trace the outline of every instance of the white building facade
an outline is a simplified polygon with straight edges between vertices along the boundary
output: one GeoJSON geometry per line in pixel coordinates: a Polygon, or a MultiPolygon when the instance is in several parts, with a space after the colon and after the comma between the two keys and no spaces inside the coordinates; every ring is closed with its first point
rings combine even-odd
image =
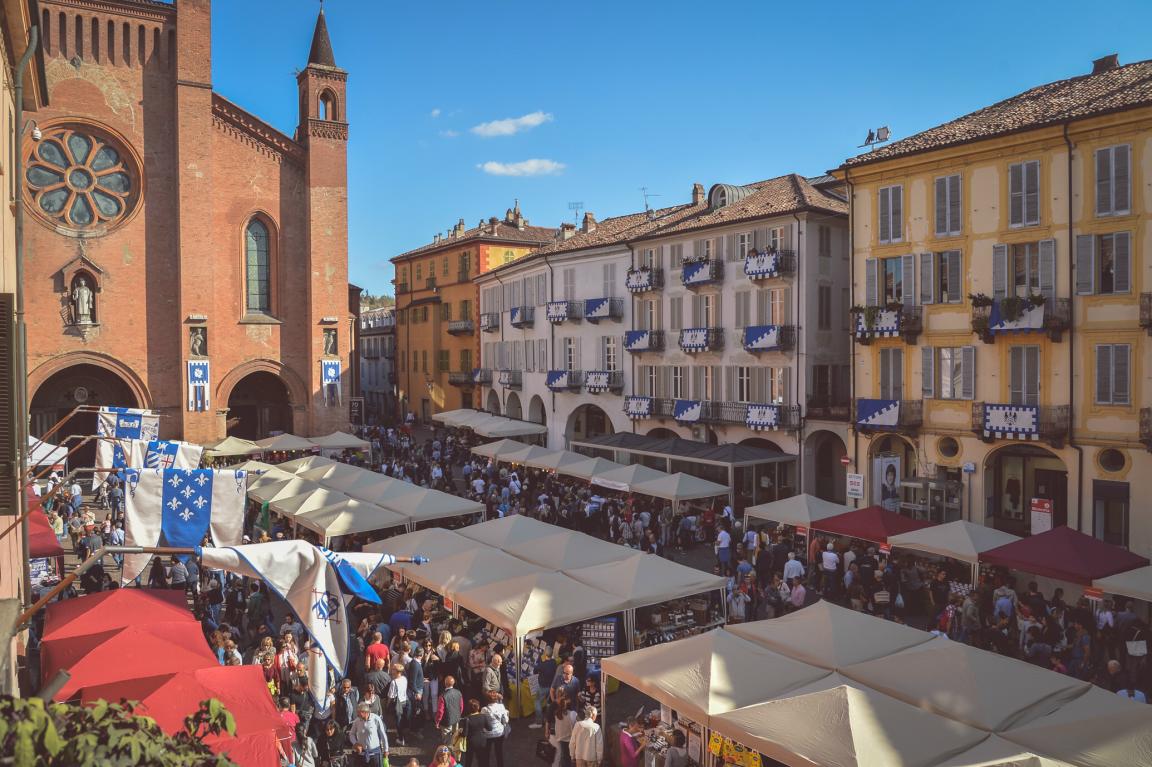
{"type": "Polygon", "coordinates": [[[364,399],[367,423],[372,424],[376,423],[387,414],[394,412],[395,388],[396,325],[394,307],[362,310],[360,317],[360,390],[364,399]]]}

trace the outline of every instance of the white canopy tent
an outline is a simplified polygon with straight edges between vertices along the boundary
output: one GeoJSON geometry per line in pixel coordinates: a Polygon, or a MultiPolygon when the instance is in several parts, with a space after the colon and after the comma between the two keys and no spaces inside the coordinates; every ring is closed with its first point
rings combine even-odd
{"type": "Polygon", "coordinates": [[[623,465],[600,457],[593,457],[577,463],[572,463],[562,466],[557,469],[558,474],[575,477],[579,479],[590,481],[594,475],[623,468],[623,465]]]}
{"type": "Polygon", "coordinates": [[[500,439],[493,442],[488,443],[471,448],[471,453],[479,456],[497,460],[503,460],[504,455],[518,452],[530,446],[525,443],[510,439],[500,439]]]}
{"type": "Polygon", "coordinates": [[[546,448],[534,445],[526,445],[519,450],[501,454],[499,460],[505,462],[516,464],[526,464],[529,459],[536,459],[553,456],[558,451],[550,450],[546,448]]]}
{"type": "Polygon", "coordinates": [[[667,500],[676,505],[683,501],[723,496],[728,496],[729,487],[691,475],[678,472],[663,477],[634,484],[630,488],[632,493],[651,496],[667,500]]]}
{"type": "Polygon", "coordinates": [[[205,457],[212,458],[223,456],[243,456],[259,454],[264,450],[253,441],[230,436],[205,447],[204,453],[205,457]]]}
{"type": "Polygon", "coordinates": [[[431,416],[431,420],[441,423],[448,426],[453,426],[459,418],[471,416],[479,411],[469,408],[458,409],[436,413],[431,416]]]}
{"type": "Polygon", "coordinates": [[[501,551],[485,546],[475,546],[464,552],[440,559],[435,567],[409,568],[403,569],[405,577],[437,593],[458,601],[458,592],[499,581],[546,572],[544,568],[527,563],[501,551]]]}
{"type": "Polygon", "coordinates": [[[503,550],[515,545],[551,536],[563,529],[524,515],[514,515],[463,528],[459,531],[460,535],[488,546],[503,550]]]}
{"type": "Polygon", "coordinates": [[[421,523],[480,514],[484,512],[484,506],[480,503],[439,491],[412,486],[414,490],[392,498],[377,496],[374,502],[408,517],[413,527],[421,523]]]}
{"type": "Polygon", "coordinates": [[[800,494],[776,501],[747,508],[744,513],[746,520],[751,518],[799,527],[810,528],[817,521],[852,511],[852,507],[834,503],[806,494],[800,494]]]}
{"type": "Polygon", "coordinates": [[[551,567],[564,571],[619,561],[622,553],[620,545],[584,534],[565,530],[506,545],[503,550],[521,559],[540,566],[551,567]]]}
{"type": "Polygon", "coordinates": [[[548,454],[526,459],[521,462],[526,466],[556,472],[562,467],[587,461],[588,457],[584,455],[566,450],[558,450],[548,454]]]}
{"type": "Polygon", "coordinates": [[[531,632],[588,620],[623,611],[626,606],[624,600],[580,583],[560,573],[545,571],[510,578],[458,591],[455,596],[457,603],[516,637],[521,637],[531,632]]]}
{"type": "Polygon", "coordinates": [[[591,476],[591,484],[622,492],[628,492],[637,484],[664,479],[670,476],[665,472],[639,464],[632,464],[616,469],[598,471],[591,476]]]}
{"type": "Polygon", "coordinates": [[[348,496],[338,491],[321,486],[299,495],[278,497],[269,503],[269,508],[282,516],[290,517],[349,500],[348,496]]]}
{"type": "Polygon", "coordinates": [[[1092,585],[1105,593],[1152,602],[1152,566],[1145,566],[1094,581],[1092,585]]]}
{"type": "Polygon", "coordinates": [[[29,452],[28,463],[30,467],[49,466],[63,466],[66,461],[68,452],[67,448],[51,444],[34,437],[29,436],[28,441],[29,452]]]}
{"type": "Polygon", "coordinates": [[[311,530],[322,536],[325,546],[331,538],[346,535],[379,531],[391,528],[404,527],[408,521],[406,517],[376,505],[354,499],[346,499],[335,504],[301,512],[293,516],[293,523],[311,530]]]}
{"type": "Polygon", "coordinates": [[[311,438],[312,443],[325,450],[371,450],[371,443],[354,435],[340,431],[336,431],[328,435],[311,438]]]}
{"type": "Polygon", "coordinates": [[[635,608],[657,604],[685,596],[724,589],[727,582],[725,578],[671,562],[664,558],[636,552],[631,556],[615,562],[568,570],[566,574],[590,586],[627,599],[630,607],[635,608]]]}
{"type": "Polygon", "coordinates": [[[980,554],[986,551],[1020,540],[1017,536],[985,526],[965,521],[955,521],[889,537],[888,545],[942,556],[976,565],[980,554]]]}
{"type": "Polygon", "coordinates": [[[332,465],[338,462],[334,460],[320,455],[309,455],[282,463],[277,465],[280,469],[294,473],[298,473],[312,469],[332,465]]]}
{"type": "Polygon", "coordinates": [[[548,433],[545,425],[498,416],[494,416],[490,419],[471,426],[472,430],[479,436],[493,437],[536,436],[548,433]]]}
{"type": "Polygon", "coordinates": [[[258,481],[250,486],[247,492],[249,499],[262,503],[273,501],[280,498],[285,498],[311,492],[321,488],[318,483],[298,477],[293,477],[284,481],[273,477],[266,481],[258,481]]]}
{"type": "Polygon", "coordinates": [[[324,483],[337,489],[334,483],[346,481],[357,481],[365,475],[365,470],[351,465],[338,462],[333,462],[328,464],[318,465],[298,471],[296,476],[313,481],[324,483]]]}
{"type": "MultiPolygon", "coordinates": [[[[455,532],[438,528],[429,528],[400,535],[365,545],[362,550],[373,553],[385,553],[400,557],[425,556],[437,564],[444,559],[476,548],[476,542],[466,538],[455,532]]],[[[417,566],[398,564],[389,568],[406,575],[408,569],[417,566]]]]}
{"type": "Polygon", "coordinates": [[[283,434],[256,441],[256,445],[260,447],[262,451],[270,451],[287,452],[313,449],[315,445],[311,440],[293,435],[289,434],[283,434]]]}

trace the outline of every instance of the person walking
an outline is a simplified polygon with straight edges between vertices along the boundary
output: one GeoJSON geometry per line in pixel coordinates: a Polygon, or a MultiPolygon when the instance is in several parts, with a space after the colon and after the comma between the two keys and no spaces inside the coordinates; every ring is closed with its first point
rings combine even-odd
{"type": "Polygon", "coordinates": [[[487,696],[488,704],[484,707],[486,740],[485,747],[485,767],[492,764],[492,756],[495,756],[495,767],[504,767],[504,742],[509,730],[509,714],[503,703],[503,695],[499,692],[489,692],[487,696]]]}
{"type": "Polygon", "coordinates": [[[572,730],[569,747],[570,753],[576,767],[598,767],[603,758],[603,752],[604,742],[602,729],[596,721],[598,709],[590,704],[583,707],[579,713],[579,718],[572,730]]]}
{"type": "Polygon", "coordinates": [[[479,701],[474,698],[468,701],[468,714],[462,722],[460,743],[463,747],[465,767],[489,767],[487,748],[486,715],[482,710],[479,701]]]}
{"type": "Polygon", "coordinates": [[[442,745],[451,745],[454,741],[464,709],[463,695],[455,686],[456,682],[455,678],[449,675],[443,679],[444,687],[438,699],[437,710],[435,714],[435,725],[439,731],[442,745]]]}
{"type": "Polygon", "coordinates": [[[349,739],[363,767],[383,767],[389,755],[389,744],[384,723],[380,717],[372,712],[370,706],[366,703],[359,703],[358,708],[358,717],[350,732],[349,739]]]}

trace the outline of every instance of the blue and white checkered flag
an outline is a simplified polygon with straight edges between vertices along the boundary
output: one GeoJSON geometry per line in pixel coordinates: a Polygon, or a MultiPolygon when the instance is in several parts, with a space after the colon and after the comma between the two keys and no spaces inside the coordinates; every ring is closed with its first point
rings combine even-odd
{"type": "Polygon", "coordinates": [[[126,447],[132,439],[148,441],[158,439],[159,415],[146,410],[120,407],[101,407],[97,415],[97,436],[110,439],[98,439],[97,444],[95,465],[96,471],[93,476],[93,491],[106,480],[109,469],[119,469],[129,467],[130,462],[126,447]]]}

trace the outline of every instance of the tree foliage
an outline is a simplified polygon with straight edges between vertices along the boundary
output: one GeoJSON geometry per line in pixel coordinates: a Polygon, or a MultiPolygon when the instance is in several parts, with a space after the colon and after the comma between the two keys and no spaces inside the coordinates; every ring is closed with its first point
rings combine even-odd
{"type": "Polygon", "coordinates": [[[236,767],[226,756],[213,754],[203,740],[207,735],[235,734],[234,717],[215,699],[202,701],[197,710],[185,719],[184,729],[172,736],[166,735],[152,718],[135,714],[138,701],[111,703],[102,700],[86,706],[63,703],[46,703],[38,698],[17,698],[0,695],[0,765],[16,767],[120,767],[236,767]]]}
{"type": "Polygon", "coordinates": [[[386,308],[395,304],[394,296],[385,295],[374,295],[367,291],[363,291],[360,297],[360,306],[362,311],[368,309],[386,308]]]}

